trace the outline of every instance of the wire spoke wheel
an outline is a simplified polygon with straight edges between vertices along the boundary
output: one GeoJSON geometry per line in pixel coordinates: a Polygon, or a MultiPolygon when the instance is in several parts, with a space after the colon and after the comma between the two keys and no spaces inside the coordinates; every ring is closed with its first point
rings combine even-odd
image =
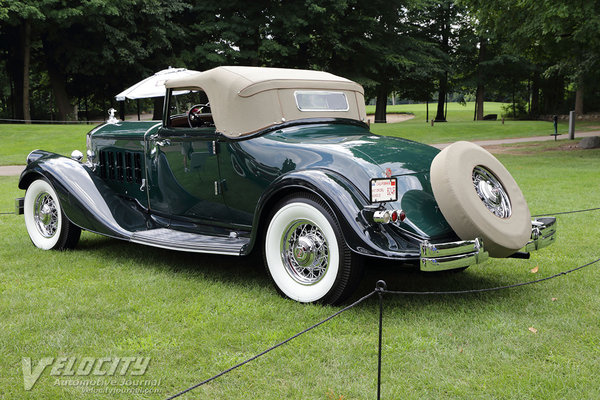
{"type": "Polygon", "coordinates": [[[347,246],[335,216],[326,203],[315,195],[305,194],[289,195],[276,205],[269,218],[264,238],[264,256],[266,269],[279,292],[286,297],[302,302],[320,302],[330,304],[340,303],[353,292],[360,280],[362,269],[359,259],[347,246]]]}
{"type": "Polygon", "coordinates": [[[78,242],[80,237],[81,229],[69,221],[63,213],[59,199],[54,189],[50,183],[44,179],[36,179],[29,186],[25,194],[24,207],[25,224],[30,238],[34,245],[41,249],[48,250],[52,249],[61,250],[74,248],[78,242]]]}
{"type": "Polygon", "coordinates": [[[299,220],[291,223],[283,236],[281,246],[282,260],[287,271],[294,280],[301,284],[310,285],[319,282],[326,272],[329,264],[329,250],[326,238],[321,230],[317,226],[306,220],[299,220]]]}
{"type": "Polygon", "coordinates": [[[34,203],[34,219],[36,223],[36,226],[41,235],[47,238],[51,238],[56,234],[58,227],[58,211],[55,203],[52,197],[48,193],[44,192],[38,195],[34,203]]]}

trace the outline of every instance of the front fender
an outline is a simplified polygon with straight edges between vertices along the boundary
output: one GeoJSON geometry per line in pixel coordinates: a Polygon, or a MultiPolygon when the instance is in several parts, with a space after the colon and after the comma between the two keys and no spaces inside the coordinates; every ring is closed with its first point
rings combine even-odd
{"type": "Polygon", "coordinates": [[[329,170],[313,170],[295,171],[280,177],[272,183],[260,199],[255,214],[253,226],[255,230],[250,247],[254,245],[255,240],[260,237],[259,232],[265,229],[269,214],[283,196],[295,192],[307,191],[315,194],[325,201],[334,214],[341,228],[344,239],[351,250],[356,253],[369,256],[405,260],[413,260],[419,257],[419,249],[417,245],[404,240],[381,226],[377,226],[363,217],[363,210],[370,204],[358,188],[342,175],[329,170]]]}
{"type": "Polygon", "coordinates": [[[109,236],[122,239],[129,239],[134,231],[146,229],[146,215],[143,210],[134,203],[127,201],[113,192],[101,179],[94,174],[88,166],[72,159],[53,153],[37,150],[28,159],[28,165],[22,173],[19,182],[19,188],[25,190],[35,180],[41,178],[48,180],[58,195],[61,206],[66,217],[73,223],[83,229],[109,236]]]}

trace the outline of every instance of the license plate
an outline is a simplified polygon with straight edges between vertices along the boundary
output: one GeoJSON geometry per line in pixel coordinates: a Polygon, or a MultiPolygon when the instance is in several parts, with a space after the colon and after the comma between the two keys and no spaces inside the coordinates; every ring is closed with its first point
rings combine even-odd
{"type": "Polygon", "coordinates": [[[370,184],[370,199],[372,203],[383,202],[397,201],[397,182],[396,178],[380,178],[378,179],[371,179],[370,184]]]}

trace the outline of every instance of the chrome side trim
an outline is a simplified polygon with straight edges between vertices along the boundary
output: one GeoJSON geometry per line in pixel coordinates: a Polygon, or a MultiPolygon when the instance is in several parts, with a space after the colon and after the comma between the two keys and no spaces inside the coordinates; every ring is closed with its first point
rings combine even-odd
{"type": "Polygon", "coordinates": [[[553,244],[556,240],[556,226],[557,228],[556,218],[552,217],[534,219],[532,222],[532,233],[529,242],[520,250],[524,252],[529,252],[538,250],[553,244]]]}
{"type": "Polygon", "coordinates": [[[489,258],[489,254],[485,251],[482,239],[476,238],[475,240],[440,243],[431,243],[427,241],[423,242],[420,246],[420,270],[425,271],[441,271],[461,268],[485,262],[489,258]]]}
{"type": "Polygon", "coordinates": [[[240,238],[213,236],[197,234],[173,230],[166,228],[160,228],[144,231],[134,232],[129,240],[134,243],[167,249],[180,251],[215,254],[240,256],[243,248],[249,242],[249,238],[240,238]]]}

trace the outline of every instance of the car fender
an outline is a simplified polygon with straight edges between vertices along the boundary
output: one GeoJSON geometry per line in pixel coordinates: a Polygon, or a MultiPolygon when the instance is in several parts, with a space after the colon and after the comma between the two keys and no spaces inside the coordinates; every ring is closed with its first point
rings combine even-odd
{"type": "Polygon", "coordinates": [[[89,166],[67,157],[45,151],[37,150],[28,155],[28,164],[19,179],[19,188],[25,190],[35,179],[44,178],[52,185],[58,196],[65,216],[73,223],[83,229],[108,236],[121,239],[129,239],[134,231],[146,229],[147,219],[143,209],[135,203],[127,201],[119,196],[98,177],[92,171],[89,166]]]}
{"type": "Polygon", "coordinates": [[[316,194],[326,203],[333,212],[341,228],[344,239],[349,248],[355,253],[377,257],[393,257],[397,259],[411,260],[418,256],[418,247],[413,245],[399,246],[396,239],[386,230],[378,227],[364,217],[363,210],[371,204],[362,192],[345,177],[333,171],[322,169],[294,171],[281,176],[272,183],[262,196],[258,204],[254,219],[252,240],[249,246],[250,250],[266,227],[269,216],[277,202],[290,193],[306,191],[316,194]]]}

